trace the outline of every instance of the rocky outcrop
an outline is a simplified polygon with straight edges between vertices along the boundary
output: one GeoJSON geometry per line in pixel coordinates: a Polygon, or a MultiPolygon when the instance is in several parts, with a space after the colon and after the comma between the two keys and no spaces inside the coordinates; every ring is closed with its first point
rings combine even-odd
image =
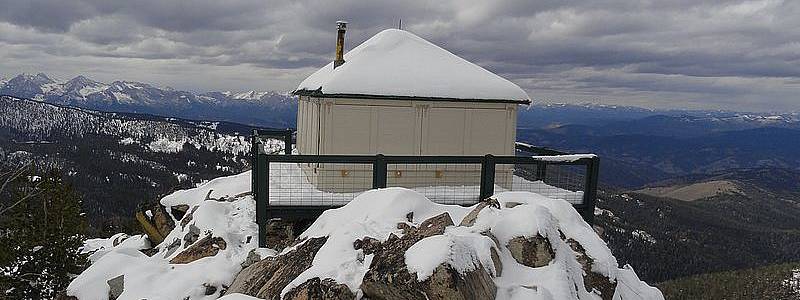
{"type": "Polygon", "coordinates": [[[175,205],[170,207],[171,213],[173,217],[177,220],[182,220],[185,215],[189,212],[189,205],[183,204],[179,204],[181,205],[175,205]]]}
{"type": "Polygon", "coordinates": [[[465,227],[473,226],[478,217],[480,212],[487,207],[491,207],[496,209],[500,209],[500,204],[496,199],[492,198],[487,198],[479,203],[474,209],[463,218],[459,225],[460,226],[467,226],[465,227]]]}
{"type": "Polygon", "coordinates": [[[265,299],[280,299],[280,294],[283,289],[300,274],[310,267],[314,257],[327,240],[327,238],[312,238],[300,244],[293,250],[277,256],[267,258],[249,266],[243,270],[238,274],[226,293],[239,293],[265,299]]]}
{"type": "Polygon", "coordinates": [[[367,255],[371,254],[375,255],[362,283],[361,288],[365,296],[372,299],[487,299],[495,297],[496,288],[491,277],[482,266],[462,274],[447,265],[441,265],[435,269],[432,275],[419,283],[417,274],[410,274],[405,262],[405,253],[410,247],[424,238],[443,234],[446,227],[454,225],[448,213],[444,213],[424,221],[419,227],[410,226],[405,223],[398,223],[398,229],[403,229],[403,237],[397,237],[392,235],[384,242],[380,243],[373,239],[362,240],[354,245],[357,249],[361,247],[367,255]]]}
{"type": "Polygon", "coordinates": [[[536,236],[530,237],[516,237],[510,240],[506,246],[514,259],[519,263],[526,266],[534,268],[548,265],[554,258],[555,254],[549,241],[545,238],[537,234],[536,236]]]}
{"type": "Polygon", "coordinates": [[[266,244],[267,248],[273,249],[277,251],[280,251],[293,243],[295,239],[294,228],[294,224],[288,221],[279,219],[271,219],[267,225],[266,244]]]}
{"type": "Polygon", "coordinates": [[[439,265],[429,278],[422,282],[422,288],[426,297],[421,299],[441,300],[454,299],[454,300],[461,299],[467,300],[472,299],[494,299],[496,292],[496,287],[489,273],[480,265],[474,270],[468,271],[463,274],[446,265],[439,265]]]}
{"type": "Polygon", "coordinates": [[[409,272],[405,264],[405,253],[411,246],[424,238],[442,234],[447,226],[452,226],[453,222],[448,213],[444,213],[424,221],[419,227],[414,227],[404,223],[399,223],[397,228],[403,230],[403,237],[398,237],[393,234],[384,242],[380,242],[375,239],[369,238],[356,241],[353,246],[357,249],[363,249],[366,255],[374,255],[369,271],[365,274],[361,288],[366,297],[378,299],[425,299],[425,291],[421,290],[422,284],[418,283],[416,275],[409,272]]]}
{"type": "MultiPolygon", "coordinates": [[[[445,264],[438,267],[425,280],[419,281],[416,274],[410,273],[405,263],[405,253],[410,247],[424,238],[443,234],[446,227],[455,225],[447,212],[423,221],[419,226],[413,226],[406,223],[397,223],[397,228],[403,232],[401,236],[391,234],[387,240],[382,242],[376,239],[368,237],[354,241],[353,245],[354,249],[363,251],[365,255],[374,255],[361,287],[364,297],[376,299],[489,299],[494,297],[496,290],[492,277],[482,266],[466,272],[460,272],[445,264]]],[[[266,258],[247,267],[238,275],[228,290],[228,293],[240,293],[267,299],[280,299],[280,293],[294,278],[307,269],[317,252],[325,242],[327,238],[313,238],[299,244],[296,249],[278,256],[266,258]]],[[[327,279],[313,278],[287,292],[283,299],[353,299],[355,296],[346,285],[327,279]]]]}
{"type": "MultiPolygon", "coordinates": [[[[267,239],[268,249],[257,249],[254,203],[250,197],[234,200],[227,196],[216,196],[205,191],[193,194],[207,197],[203,201],[163,200],[167,215],[152,209],[141,214],[155,233],[169,223],[156,220],[156,216],[166,215],[178,224],[150,258],[124,248],[95,264],[104,270],[115,269],[134,260],[161,266],[156,270],[125,269],[126,280],[136,273],[137,283],[109,281],[107,285],[125,283],[125,297],[150,298],[169,293],[169,299],[201,299],[229,294],[243,294],[269,300],[340,299],[480,299],[509,298],[526,299],[547,296],[556,299],[660,299],[660,293],[639,280],[630,268],[620,268],[610,251],[567,202],[521,193],[501,193],[470,207],[435,204],[418,192],[397,188],[386,188],[363,193],[344,207],[326,212],[306,229],[304,225],[273,219],[268,226],[267,239]],[[176,277],[180,288],[160,288],[160,283],[176,277]],[[142,281],[155,288],[134,290],[142,281]],[[190,269],[198,272],[184,278],[181,272],[190,269]],[[502,287],[494,286],[499,277],[502,287]],[[187,268],[176,264],[192,264],[187,268]]],[[[73,294],[82,298],[105,298],[108,291],[105,283],[114,276],[88,271],[71,284],[73,294]]],[[[221,186],[219,181],[208,186],[221,186]]]]}
{"type": "Polygon", "coordinates": [[[160,204],[150,205],[146,204],[142,204],[137,207],[135,214],[135,217],[145,233],[153,244],[157,244],[163,241],[166,236],[171,232],[175,225],[171,215],[167,212],[165,207],[160,204]]]}
{"type": "Polygon", "coordinates": [[[108,298],[111,300],[117,300],[124,290],[124,275],[120,275],[118,276],[113,278],[107,281],[109,288],[108,298]]]}
{"type": "Polygon", "coordinates": [[[55,299],[58,300],[79,300],[77,297],[69,295],[66,294],[66,292],[62,292],[58,294],[55,299]]]}
{"type": "Polygon", "coordinates": [[[178,220],[180,220],[181,228],[185,228],[186,225],[193,220],[193,216],[194,212],[198,209],[198,206],[194,206],[194,207],[190,209],[187,213],[184,213],[182,217],[178,220]]]}
{"type": "Polygon", "coordinates": [[[334,300],[350,300],[355,299],[355,295],[346,285],[337,283],[331,279],[320,280],[319,278],[313,278],[300,285],[292,289],[284,296],[283,300],[315,300],[319,299],[334,300]]]}
{"type": "Polygon", "coordinates": [[[212,237],[211,235],[207,235],[181,252],[170,260],[170,263],[177,264],[182,264],[189,263],[204,257],[215,256],[220,250],[224,250],[227,246],[225,240],[219,237],[212,237]]]}
{"type": "MultiPolygon", "coordinates": [[[[511,210],[525,203],[501,203],[492,198],[483,201],[466,214],[458,226],[454,225],[449,213],[445,212],[425,220],[415,226],[413,213],[406,214],[406,222],[396,223],[397,232],[389,234],[383,241],[367,236],[353,241],[353,248],[372,258],[359,288],[364,298],[394,300],[406,299],[419,300],[472,299],[494,299],[498,291],[493,278],[501,276],[504,267],[501,252],[509,253],[512,259],[504,261],[532,268],[546,267],[556,259],[556,253],[549,239],[538,233],[531,236],[506,237],[503,244],[492,234],[492,229],[474,227],[478,224],[486,227],[486,222],[477,223],[480,216],[497,217],[492,214],[482,214],[483,210],[511,210]],[[448,227],[459,227],[491,239],[488,255],[492,259],[476,261],[473,268],[458,269],[448,260],[439,264],[425,278],[409,270],[406,255],[410,248],[424,239],[446,234],[448,227]],[[486,269],[482,263],[493,264],[486,269]]],[[[258,261],[254,252],[227,292],[245,294],[266,299],[304,300],[309,299],[355,299],[355,293],[346,285],[329,278],[312,278],[290,290],[281,298],[280,293],[298,276],[309,268],[317,253],[326,242],[328,238],[314,238],[306,240],[293,240],[292,224],[273,220],[269,226],[275,247],[281,248],[296,244],[296,248],[283,254],[258,261]]],[[[553,242],[566,243],[575,254],[575,260],[582,266],[583,286],[576,282],[576,288],[598,295],[602,299],[613,299],[617,284],[606,276],[592,271],[594,261],[580,244],[557,230],[562,235],[553,242]]],[[[533,291],[542,288],[533,282],[521,287],[533,291]]]]}
{"type": "Polygon", "coordinates": [[[617,285],[617,282],[613,282],[607,277],[591,270],[594,262],[593,259],[586,254],[586,250],[578,242],[573,239],[566,239],[567,243],[574,252],[577,253],[577,260],[581,265],[584,272],[583,281],[586,291],[598,294],[604,300],[609,300],[613,299],[617,285]]]}

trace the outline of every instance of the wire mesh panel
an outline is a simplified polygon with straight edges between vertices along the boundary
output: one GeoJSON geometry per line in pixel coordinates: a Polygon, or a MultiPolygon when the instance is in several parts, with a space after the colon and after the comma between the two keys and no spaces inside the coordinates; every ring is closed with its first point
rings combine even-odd
{"type": "MultiPolygon", "coordinates": [[[[314,218],[328,208],[344,205],[366,190],[384,187],[405,187],[418,191],[434,202],[446,204],[471,205],[494,193],[506,191],[528,191],[555,199],[561,199],[572,203],[585,220],[592,224],[597,185],[599,161],[595,155],[579,154],[569,155],[560,152],[523,145],[516,156],[411,156],[357,155],[291,155],[291,151],[283,151],[285,155],[276,155],[280,141],[273,139],[259,139],[256,132],[252,141],[252,185],[253,195],[256,200],[256,218],[259,228],[259,245],[263,247],[266,240],[266,222],[272,218],[314,218]],[[536,156],[537,151],[545,156],[536,156]]],[[[284,145],[291,145],[291,134],[284,134],[284,145]]]]}
{"type": "Polygon", "coordinates": [[[495,178],[495,192],[504,191],[526,191],[536,193],[550,198],[565,200],[573,204],[583,204],[584,189],[586,189],[586,165],[555,164],[544,162],[537,163],[497,164],[495,178]]]}
{"type": "Polygon", "coordinates": [[[269,167],[269,206],[338,206],[346,204],[359,194],[364,191],[372,188],[372,164],[364,163],[288,163],[270,162],[269,167]]]}
{"type": "Polygon", "coordinates": [[[404,187],[415,190],[435,202],[445,204],[473,205],[479,200],[481,177],[481,165],[468,163],[392,163],[387,168],[387,187],[404,187]]]}

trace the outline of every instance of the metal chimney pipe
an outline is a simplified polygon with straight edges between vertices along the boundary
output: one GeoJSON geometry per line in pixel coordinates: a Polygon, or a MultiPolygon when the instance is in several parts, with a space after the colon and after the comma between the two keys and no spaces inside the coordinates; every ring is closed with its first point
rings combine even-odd
{"type": "Polygon", "coordinates": [[[337,21],[337,35],[336,50],[336,54],[334,62],[334,68],[336,68],[346,62],[343,58],[344,46],[344,38],[346,30],[347,22],[345,21],[337,21]]]}

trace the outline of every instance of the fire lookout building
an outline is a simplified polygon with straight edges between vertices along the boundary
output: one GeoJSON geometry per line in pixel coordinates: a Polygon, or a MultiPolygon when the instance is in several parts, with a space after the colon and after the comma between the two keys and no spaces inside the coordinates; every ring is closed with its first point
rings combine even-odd
{"type": "MultiPolygon", "coordinates": [[[[507,155],[514,155],[518,105],[531,103],[528,95],[517,85],[407,31],[396,29],[388,29],[380,32],[345,54],[344,49],[345,22],[339,22],[335,60],[306,78],[293,93],[299,96],[297,134],[297,152],[307,155],[434,155],[438,156],[507,155]]],[[[319,174],[349,176],[351,171],[332,165],[304,165],[304,171],[320,189],[330,190],[315,179],[319,174]]],[[[416,174],[413,178],[449,176],[441,171],[429,170],[431,174],[416,174]]],[[[404,172],[416,172],[397,165],[392,173],[401,178],[404,172]]]]}

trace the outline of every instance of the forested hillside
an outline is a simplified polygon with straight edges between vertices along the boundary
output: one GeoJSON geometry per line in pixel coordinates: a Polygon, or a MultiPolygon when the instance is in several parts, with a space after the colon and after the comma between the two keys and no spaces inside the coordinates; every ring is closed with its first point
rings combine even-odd
{"type": "Polygon", "coordinates": [[[690,182],[707,180],[730,181],[736,185],[736,190],[717,193],[701,199],[690,201],[651,196],[633,192],[601,193],[597,221],[602,230],[603,237],[621,261],[633,265],[641,277],[652,282],[658,282],[697,274],[757,267],[772,264],[797,261],[800,256],[800,233],[797,228],[800,223],[800,191],[796,187],[800,172],[791,170],[770,168],[754,170],[731,170],[701,179],[687,178],[673,182],[690,182]]]}
{"type": "Polygon", "coordinates": [[[246,127],[216,122],[196,122],[148,116],[134,116],[77,109],[10,97],[0,97],[0,163],[9,167],[31,165],[40,170],[59,169],[82,197],[93,233],[121,231],[110,227],[129,226],[135,208],[140,202],[151,201],[175,189],[191,187],[204,180],[241,172],[248,167],[250,146],[246,127]]]}

